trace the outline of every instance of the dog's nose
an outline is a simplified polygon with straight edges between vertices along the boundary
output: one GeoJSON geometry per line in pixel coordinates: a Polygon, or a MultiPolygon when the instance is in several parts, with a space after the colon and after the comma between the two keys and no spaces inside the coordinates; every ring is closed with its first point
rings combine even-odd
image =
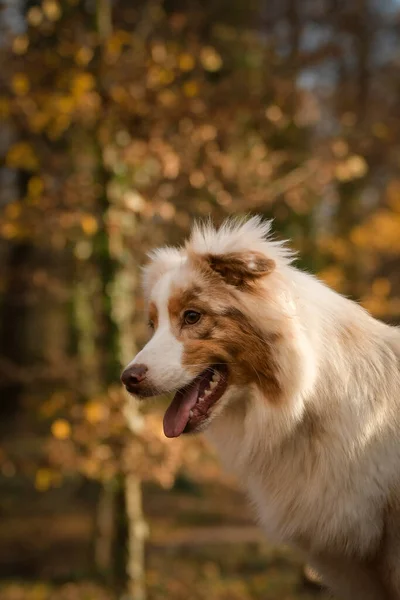
{"type": "Polygon", "coordinates": [[[146,374],[148,370],[148,367],[142,364],[135,364],[130,366],[124,370],[121,376],[121,380],[124,385],[129,388],[135,388],[146,378],[146,374]]]}

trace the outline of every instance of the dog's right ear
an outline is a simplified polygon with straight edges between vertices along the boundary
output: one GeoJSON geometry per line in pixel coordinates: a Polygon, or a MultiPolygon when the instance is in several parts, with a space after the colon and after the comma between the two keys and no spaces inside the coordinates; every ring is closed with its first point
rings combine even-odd
{"type": "Polygon", "coordinates": [[[275,267],[275,262],[259,252],[253,251],[242,251],[240,252],[230,252],[222,254],[213,254],[191,255],[196,262],[200,262],[203,267],[211,271],[221,277],[226,283],[239,288],[243,288],[247,287],[256,280],[267,275],[273,271],[275,267]]]}

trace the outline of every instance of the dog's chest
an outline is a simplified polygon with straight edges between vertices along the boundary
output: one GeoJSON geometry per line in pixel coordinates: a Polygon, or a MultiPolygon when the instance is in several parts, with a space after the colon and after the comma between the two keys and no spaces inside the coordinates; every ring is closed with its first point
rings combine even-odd
{"type": "Polygon", "coordinates": [[[257,516],[263,528],[270,537],[285,543],[291,543],[306,551],[325,551],[342,553],[355,548],[359,551],[367,552],[379,540],[382,530],[382,518],[374,502],[364,502],[355,486],[344,490],[343,482],[325,481],[314,479],[305,480],[300,470],[280,469],[278,473],[268,469],[268,479],[251,472],[243,481],[248,495],[255,508],[257,516]]]}
{"type": "Polygon", "coordinates": [[[382,520],[381,507],[383,503],[382,492],[374,473],[368,466],[359,462],[354,465],[344,465],[336,453],[330,451],[327,456],[313,454],[299,443],[273,453],[260,454],[252,453],[246,460],[240,450],[242,445],[235,436],[236,444],[229,444],[228,439],[219,438],[216,445],[222,459],[228,469],[234,472],[255,509],[257,517],[268,536],[285,543],[291,543],[307,551],[325,551],[342,553],[353,548],[360,552],[368,552],[378,541],[382,533],[382,520]]]}

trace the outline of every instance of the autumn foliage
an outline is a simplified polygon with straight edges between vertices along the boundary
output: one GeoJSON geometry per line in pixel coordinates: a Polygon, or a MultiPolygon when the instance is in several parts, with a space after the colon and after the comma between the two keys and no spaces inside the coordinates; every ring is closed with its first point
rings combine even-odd
{"type": "Polygon", "coordinates": [[[302,266],[319,274],[329,285],[361,302],[378,317],[395,322],[400,318],[400,179],[399,174],[400,128],[399,101],[400,75],[395,52],[379,46],[380,39],[398,40],[399,14],[390,2],[357,4],[326,1],[277,3],[211,2],[198,3],[59,0],[39,0],[14,9],[4,6],[1,20],[4,39],[0,73],[0,115],[2,119],[0,213],[0,289],[2,317],[0,359],[4,430],[0,450],[0,467],[5,478],[28,477],[40,494],[73,478],[93,479],[104,486],[133,475],[138,481],[154,480],[163,486],[172,486],[177,471],[198,472],[207,461],[201,441],[170,444],[161,433],[160,414],[131,408],[118,382],[120,370],[147,336],[139,285],[139,267],[147,250],[156,245],[181,241],[194,218],[211,216],[218,222],[227,215],[256,211],[274,220],[277,235],[290,238],[301,254],[302,266]],[[28,436],[36,450],[30,455],[15,441],[28,436]]]}

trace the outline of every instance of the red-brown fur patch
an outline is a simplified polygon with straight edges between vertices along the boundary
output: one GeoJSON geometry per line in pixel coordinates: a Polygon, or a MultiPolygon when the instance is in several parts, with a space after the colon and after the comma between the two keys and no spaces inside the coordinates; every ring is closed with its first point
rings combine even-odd
{"type": "Polygon", "coordinates": [[[191,262],[204,272],[208,272],[221,278],[225,283],[233,286],[243,291],[251,291],[258,279],[271,273],[275,267],[275,262],[258,252],[253,251],[239,252],[231,252],[219,255],[212,254],[198,255],[191,253],[189,248],[189,255],[191,262]]]}
{"type": "MultiPolygon", "coordinates": [[[[237,294],[219,278],[213,278],[208,282],[203,278],[202,284],[191,284],[187,287],[177,287],[172,290],[168,306],[173,334],[184,344],[183,364],[195,376],[210,364],[226,363],[229,368],[229,383],[239,385],[256,384],[271,401],[279,400],[281,391],[277,375],[277,367],[274,362],[274,345],[280,341],[277,334],[266,335],[245,314],[245,298],[242,291],[243,303],[239,299],[237,294]],[[203,314],[199,322],[193,325],[185,325],[183,318],[184,310],[195,310],[203,314]]],[[[202,281],[201,272],[198,281],[202,281]]]]}

